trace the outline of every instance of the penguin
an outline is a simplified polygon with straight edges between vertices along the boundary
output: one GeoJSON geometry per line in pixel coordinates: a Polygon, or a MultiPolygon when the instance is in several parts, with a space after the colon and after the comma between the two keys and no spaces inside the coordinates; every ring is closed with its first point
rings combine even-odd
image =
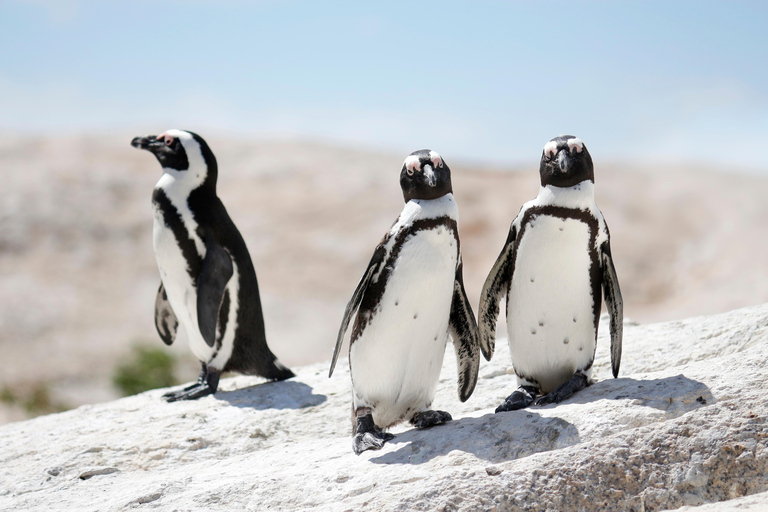
{"type": "Polygon", "coordinates": [[[272,354],[267,344],[256,274],[245,242],[216,193],[218,168],[216,158],[203,138],[194,133],[180,130],[170,130],[158,136],[135,137],[130,145],[153,153],[162,166],[163,174],[155,186],[152,197],[154,217],[153,244],[161,279],[155,302],[155,325],[163,342],[171,346],[180,331],[185,332],[190,348],[201,363],[201,371],[197,382],[181,390],[167,393],[163,397],[170,402],[195,399],[216,393],[221,372],[230,371],[259,376],[272,380],[284,380],[295,375],[272,354]]]}
{"type": "Polygon", "coordinates": [[[367,449],[379,449],[395,436],[385,430],[406,420],[420,430],[452,420],[450,413],[431,409],[449,336],[453,340],[458,366],[458,392],[461,400],[466,401],[475,389],[479,365],[479,334],[476,321],[463,285],[463,268],[458,230],[458,208],[452,192],[450,169],[438,153],[426,149],[413,152],[405,160],[400,173],[400,182],[405,205],[397,220],[378,245],[346,308],[338,334],[329,374],[333,374],[345,334],[353,316],[357,313],[350,338],[349,361],[353,392],[353,450],[358,455],[367,449]]]}
{"type": "Polygon", "coordinates": [[[496,324],[501,296],[506,295],[508,341],[518,388],[496,409],[496,413],[538,405],[559,403],[590,384],[603,294],[610,315],[611,365],[614,378],[618,377],[622,347],[623,302],[611,252],[609,230],[594,198],[594,171],[592,159],[582,140],[570,135],[561,135],[550,140],[544,147],[540,162],[540,189],[537,198],[524,204],[511,226],[506,242],[483,286],[479,308],[479,328],[483,355],[490,361],[494,351],[496,324]]]}

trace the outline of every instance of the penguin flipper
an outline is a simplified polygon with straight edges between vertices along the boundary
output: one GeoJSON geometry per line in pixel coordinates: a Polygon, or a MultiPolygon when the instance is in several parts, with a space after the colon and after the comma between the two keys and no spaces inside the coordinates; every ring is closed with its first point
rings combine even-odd
{"type": "Polygon", "coordinates": [[[164,343],[169,346],[174,342],[177,333],[178,325],[178,320],[171,306],[162,282],[161,281],[157,294],[155,304],[155,313],[154,318],[157,331],[164,343]]]}
{"type": "Polygon", "coordinates": [[[613,262],[609,242],[605,242],[601,248],[602,284],[604,297],[610,316],[611,354],[611,365],[614,378],[618,377],[622,350],[623,328],[623,301],[615,268],[613,262]]]}
{"type": "Polygon", "coordinates": [[[456,272],[449,324],[449,331],[453,342],[458,364],[458,391],[460,400],[464,402],[472,395],[477,381],[480,357],[478,348],[480,344],[478,327],[470,304],[465,291],[463,281],[463,263],[460,262],[456,272]]]}
{"type": "Polygon", "coordinates": [[[479,308],[479,324],[480,346],[486,360],[490,361],[493,355],[495,347],[496,324],[499,313],[501,297],[507,292],[512,270],[512,254],[517,233],[513,222],[508,237],[502,250],[490,272],[483,286],[479,308]]]}
{"type": "Polygon", "coordinates": [[[329,372],[329,377],[331,377],[335,367],[343,341],[343,339],[352,317],[359,307],[366,289],[369,284],[372,277],[378,269],[383,259],[386,252],[381,243],[375,250],[373,255],[363,276],[355,289],[351,298],[346,307],[341,325],[338,333],[335,347],[329,372]]]}
{"type": "Polygon", "coordinates": [[[231,258],[225,249],[216,243],[206,242],[206,253],[198,279],[197,296],[197,304],[198,326],[202,336],[208,346],[213,347],[215,343],[215,336],[220,307],[226,286],[233,274],[234,270],[231,258]]]}

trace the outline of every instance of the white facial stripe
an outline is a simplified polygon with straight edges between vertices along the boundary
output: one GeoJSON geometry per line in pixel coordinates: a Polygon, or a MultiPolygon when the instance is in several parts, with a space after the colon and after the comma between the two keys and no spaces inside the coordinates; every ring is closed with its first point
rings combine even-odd
{"type": "Polygon", "coordinates": [[[183,141],[192,141],[194,140],[191,134],[188,133],[188,132],[176,129],[172,129],[165,132],[160,136],[168,136],[180,139],[183,141]]]}
{"type": "Polygon", "coordinates": [[[543,150],[545,155],[550,158],[554,156],[557,152],[557,142],[555,141],[550,141],[545,145],[543,150]]]}
{"type": "MultiPolygon", "coordinates": [[[[190,169],[197,168],[202,169],[204,172],[207,168],[200,146],[190,133],[181,130],[173,129],[167,131],[162,135],[167,136],[171,136],[179,139],[184,147],[190,167],[190,169]]],[[[204,179],[205,174],[203,174],[204,179]]]]}
{"type": "Polygon", "coordinates": [[[583,149],[583,142],[581,139],[577,138],[572,138],[567,140],[567,144],[570,152],[573,152],[575,148],[576,153],[580,153],[583,149]]]}
{"type": "Polygon", "coordinates": [[[420,164],[419,157],[415,155],[410,155],[405,159],[404,164],[407,170],[413,172],[421,168],[420,164]]]}
{"type": "Polygon", "coordinates": [[[429,155],[434,167],[435,168],[439,168],[443,167],[444,164],[441,157],[438,153],[434,151],[430,151],[429,155]]]}

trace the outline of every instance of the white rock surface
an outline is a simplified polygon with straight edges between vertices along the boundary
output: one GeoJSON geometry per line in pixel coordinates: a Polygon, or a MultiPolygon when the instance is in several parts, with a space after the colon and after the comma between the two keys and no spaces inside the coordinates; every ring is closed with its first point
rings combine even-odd
{"type": "Polygon", "coordinates": [[[194,402],[168,404],[160,401],[161,390],[0,427],[0,510],[72,510],[91,511],[139,509],[178,510],[543,510],[578,511],[586,510],[649,511],[712,504],[685,510],[765,510],[768,506],[768,304],[714,316],[643,326],[626,324],[621,378],[610,379],[607,332],[603,321],[595,373],[599,382],[562,404],[495,415],[492,411],[513,388],[506,343],[500,339],[494,361],[482,364],[476,393],[463,405],[456,398],[455,360],[447,356],[434,406],[452,413],[455,421],[430,430],[396,429],[397,437],[380,451],[355,456],[351,450],[350,383],[343,360],[332,379],[327,379],[327,363],[299,368],[297,378],[281,383],[263,383],[247,376],[223,380],[220,394],[194,402]]]}

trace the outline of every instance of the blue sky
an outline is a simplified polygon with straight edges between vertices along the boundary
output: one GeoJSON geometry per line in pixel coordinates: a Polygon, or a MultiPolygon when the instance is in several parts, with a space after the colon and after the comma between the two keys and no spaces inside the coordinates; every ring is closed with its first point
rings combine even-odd
{"type": "Polygon", "coordinates": [[[455,2],[165,1],[161,2],[0,1],[0,131],[156,132],[175,127],[206,133],[235,132],[244,136],[304,137],[408,153],[423,146],[436,149],[448,158],[498,162],[537,160],[544,142],[563,132],[581,136],[595,157],[655,160],[690,160],[768,171],[764,148],[768,135],[768,3],[691,1],[637,2],[455,2]]]}

